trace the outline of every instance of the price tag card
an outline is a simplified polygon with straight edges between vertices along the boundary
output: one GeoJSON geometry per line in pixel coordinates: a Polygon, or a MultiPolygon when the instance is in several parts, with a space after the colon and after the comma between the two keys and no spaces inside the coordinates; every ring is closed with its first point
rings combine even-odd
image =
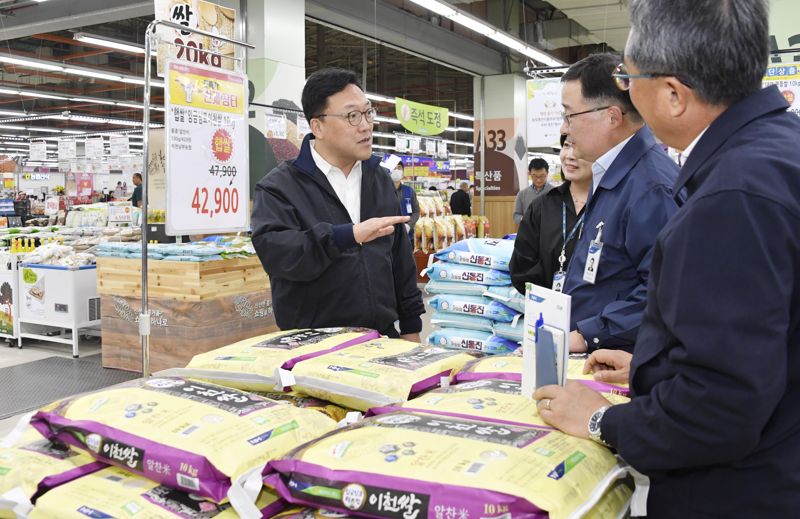
{"type": "Polygon", "coordinates": [[[130,153],[129,143],[129,137],[126,135],[113,135],[109,137],[110,149],[110,156],[117,158],[123,155],[126,155],[130,153]]]}
{"type": "Polygon", "coordinates": [[[246,75],[197,65],[172,61],[167,64],[166,89],[166,176],[167,206],[166,233],[172,235],[247,231],[249,227],[249,202],[248,123],[247,119],[248,85],[246,75]]]}
{"type": "Polygon", "coordinates": [[[94,138],[86,139],[85,144],[85,157],[88,159],[96,159],[101,158],[104,154],[104,141],[105,143],[103,136],[98,138],[94,138]]]}
{"type": "Polygon", "coordinates": [[[45,141],[30,141],[29,146],[29,157],[31,161],[43,161],[47,160],[47,145],[45,141]]]}
{"type": "Polygon", "coordinates": [[[71,139],[69,140],[58,140],[58,155],[59,161],[75,159],[77,156],[77,142],[71,139]]]}

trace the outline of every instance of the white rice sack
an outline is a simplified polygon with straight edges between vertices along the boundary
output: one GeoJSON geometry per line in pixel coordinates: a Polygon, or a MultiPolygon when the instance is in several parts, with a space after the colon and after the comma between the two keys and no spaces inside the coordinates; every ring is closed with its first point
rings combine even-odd
{"type": "Polygon", "coordinates": [[[429,294],[438,294],[445,293],[463,295],[481,296],[487,291],[489,287],[485,285],[444,281],[436,279],[431,279],[424,287],[425,292],[429,294]]]}
{"type": "Polygon", "coordinates": [[[510,240],[483,238],[468,238],[460,241],[436,253],[435,257],[442,261],[485,267],[505,271],[509,271],[509,264],[514,248],[514,242],[510,240]]]}
{"type": "Polygon", "coordinates": [[[482,295],[499,301],[511,308],[519,312],[524,313],[525,309],[525,296],[521,294],[512,286],[491,286],[482,295]]]}
{"type": "Polygon", "coordinates": [[[493,355],[503,355],[512,353],[519,348],[519,344],[513,341],[496,336],[489,332],[455,328],[441,328],[433,331],[427,338],[428,343],[432,345],[450,349],[475,351],[481,353],[493,355]]]}

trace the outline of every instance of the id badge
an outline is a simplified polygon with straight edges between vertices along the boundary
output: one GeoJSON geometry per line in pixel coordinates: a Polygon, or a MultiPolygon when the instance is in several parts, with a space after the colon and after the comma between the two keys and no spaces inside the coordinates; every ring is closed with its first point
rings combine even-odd
{"type": "Polygon", "coordinates": [[[410,203],[406,203],[406,210],[408,215],[412,214],[413,210],[412,204],[410,203]]]}
{"type": "Polygon", "coordinates": [[[599,267],[603,245],[603,242],[592,241],[589,248],[585,268],[583,275],[583,280],[591,284],[595,284],[597,273],[599,267]]]}
{"type": "Polygon", "coordinates": [[[552,290],[559,292],[563,292],[563,288],[565,280],[565,271],[560,270],[554,274],[552,286],[552,290]]]}

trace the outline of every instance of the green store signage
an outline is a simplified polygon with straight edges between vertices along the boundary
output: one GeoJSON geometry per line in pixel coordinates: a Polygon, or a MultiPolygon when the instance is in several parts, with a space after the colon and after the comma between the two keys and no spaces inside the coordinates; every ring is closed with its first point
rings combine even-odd
{"type": "Polygon", "coordinates": [[[430,136],[437,135],[445,131],[448,122],[449,110],[446,108],[423,104],[414,102],[400,98],[396,98],[396,115],[403,127],[407,130],[417,135],[430,136]]]}

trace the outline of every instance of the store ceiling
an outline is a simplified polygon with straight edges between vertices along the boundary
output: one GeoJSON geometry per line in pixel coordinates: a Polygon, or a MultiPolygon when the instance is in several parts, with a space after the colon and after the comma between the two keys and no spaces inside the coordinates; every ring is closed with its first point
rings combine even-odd
{"type": "MultiPolygon", "coordinates": [[[[141,44],[146,27],[153,16],[136,16],[117,21],[107,21],[113,12],[125,14],[142,12],[151,2],[107,0],[108,7],[102,15],[88,17],[83,9],[88,0],[75,0],[62,4],[55,0],[41,4],[31,0],[0,0],[0,34],[24,35],[2,41],[1,55],[23,59],[31,58],[102,73],[143,77],[143,58],[141,54],[107,48],[75,40],[74,32],[82,31],[141,44]],[[60,18],[51,14],[52,4],[61,6],[60,18]],[[72,27],[68,20],[77,20],[78,26],[72,27]]],[[[448,107],[455,112],[473,113],[473,71],[429,61],[416,50],[410,55],[401,41],[391,45],[378,44],[379,37],[366,40],[359,35],[374,35],[379,23],[373,19],[372,32],[365,25],[345,27],[340,16],[334,23],[309,18],[306,22],[306,70],[310,73],[322,66],[340,66],[353,69],[363,77],[367,91],[448,107]]],[[[112,121],[95,120],[91,123],[66,118],[16,121],[13,112],[52,115],[71,114],[115,119],[141,121],[142,109],[131,106],[111,105],[107,103],[141,104],[143,93],[141,86],[98,77],[89,77],[39,69],[28,65],[0,63],[0,151],[5,147],[1,141],[16,137],[54,137],[56,133],[31,130],[37,128],[97,132],[132,128],[112,121]],[[38,95],[60,96],[66,99],[52,99],[38,95]]],[[[487,1],[451,1],[453,5],[544,49],[568,63],[596,50],[608,47],[622,49],[627,31],[627,8],[625,1],[595,0],[491,0],[487,1]]],[[[362,0],[371,9],[403,17],[406,42],[424,31],[456,33],[461,40],[483,51],[484,67],[493,66],[497,73],[521,72],[526,62],[493,42],[445,22],[408,0],[362,0]]],[[[307,12],[320,12],[320,6],[346,4],[321,0],[307,0],[307,12]]],[[[156,105],[163,104],[163,90],[154,88],[151,100],[156,105]]],[[[153,122],[162,122],[163,113],[152,112],[153,122]]],[[[387,115],[392,116],[393,106],[378,106],[387,115]]],[[[445,49],[456,55],[462,49],[445,49]]]]}

